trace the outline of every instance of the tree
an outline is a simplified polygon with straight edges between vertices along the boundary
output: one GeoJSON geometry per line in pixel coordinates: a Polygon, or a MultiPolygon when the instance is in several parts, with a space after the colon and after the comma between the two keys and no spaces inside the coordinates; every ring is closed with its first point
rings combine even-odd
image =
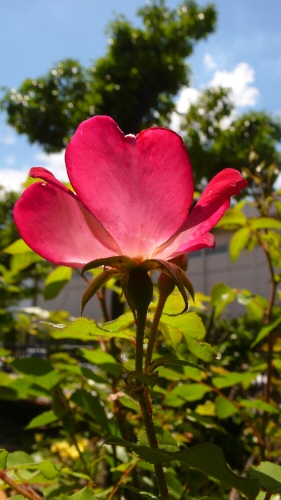
{"type": "Polygon", "coordinates": [[[230,89],[220,88],[205,89],[199,96],[197,102],[191,105],[184,118],[181,126],[184,139],[188,148],[195,176],[195,183],[199,186],[203,179],[210,180],[213,176],[224,168],[230,167],[243,171],[249,180],[248,193],[255,195],[258,185],[262,184],[265,197],[271,193],[273,182],[277,177],[281,169],[281,155],[278,149],[281,141],[281,120],[264,111],[249,111],[239,116],[234,114],[234,105],[231,100],[230,89]]]}
{"type": "Polygon", "coordinates": [[[115,19],[108,27],[110,42],[106,55],[89,68],[84,68],[78,61],[70,60],[61,61],[45,75],[36,79],[26,79],[17,90],[13,89],[7,92],[1,102],[2,107],[7,113],[7,120],[19,133],[27,135],[31,143],[37,142],[42,145],[46,152],[56,152],[64,148],[80,122],[95,114],[111,115],[117,122],[125,133],[136,133],[143,128],[155,125],[168,125],[171,112],[175,109],[174,97],[182,86],[189,84],[189,69],[184,60],[192,54],[196,42],[206,37],[215,30],[216,10],[212,4],[202,8],[193,0],[187,0],[177,9],[169,11],[164,0],[155,0],[138,11],[138,16],[142,19],[143,28],[136,28],[122,16],[115,19]]]}

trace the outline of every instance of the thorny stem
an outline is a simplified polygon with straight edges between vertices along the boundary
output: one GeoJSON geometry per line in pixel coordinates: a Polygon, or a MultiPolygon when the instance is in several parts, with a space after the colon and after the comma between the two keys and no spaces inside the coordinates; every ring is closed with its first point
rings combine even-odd
{"type": "MultiPolygon", "coordinates": [[[[136,386],[136,396],[139,403],[141,414],[149,443],[149,447],[158,449],[158,443],[153,420],[152,413],[152,408],[149,388],[142,384],[140,387],[136,386]]],[[[137,313],[137,323],[136,346],[136,357],[135,372],[143,372],[143,345],[144,333],[146,322],[146,312],[141,307],[137,313]]],[[[155,464],[154,466],[155,474],[160,496],[169,500],[169,494],[162,464],[155,464]]]]}
{"type": "Polygon", "coordinates": [[[40,496],[32,489],[27,490],[22,486],[13,481],[10,477],[8,477],[5,470],[1,470],[3,471],[0,471],[0,479],[14,490],[18,492],[21,495],[31,500],[41,500],[42,497],[40,496]]]}

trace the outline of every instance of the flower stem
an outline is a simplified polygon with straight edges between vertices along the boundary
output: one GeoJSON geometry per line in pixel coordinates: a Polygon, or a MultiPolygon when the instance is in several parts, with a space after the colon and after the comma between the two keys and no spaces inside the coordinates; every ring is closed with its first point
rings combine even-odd
{"type": "MultiPolygon", "coordinates": [[[[152,408],[149,388],[143,385],[136,387],[136,396],[139,403],[142,418],[147,435],[148,441],[151,448],[158,448],[158,443],[152,416],[152,408]]],[[[135,370],[137,373],[143,371],[143,345],[144,333],[146,322],[146,311],[141,307],[137,313],[136,351],[135,370]]],[[[155,474],[160,496],[169,499],[169,494],[162,464],[155,464],[154,466],[155,474]]]]}
{"type": "Polygon", "coordinates": [[[159,322],[162,314],[167,297],[163,294],[161,294],[160,293],[158,302],[150,332],[146,353],[145,363],[145,367],[146,369],[151,362],[152,360],[152,355],[158,329],[159,322]]]}

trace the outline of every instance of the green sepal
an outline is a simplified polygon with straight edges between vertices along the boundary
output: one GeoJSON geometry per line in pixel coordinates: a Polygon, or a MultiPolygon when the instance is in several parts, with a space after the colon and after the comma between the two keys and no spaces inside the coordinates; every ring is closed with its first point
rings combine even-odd
{"type": "Polygon", "coordinates": [[[173,279],[181,294],[183,298],[185,305],[184,309],[183,309],[182,313],[188,310],[188,299],[186,289],[190,294],[194,301],[194,291],[193,287],[191,283],[188,279],[183,270],[178,266],[168,261],[160,259],[150,259],[143,262],[141,265],[144,269],[149,270],[160,270],[165,273],[173,279]]]}
{"type": "Polygon", "coordinates": [[[84,293],[82,297],[81,304],[81,315],[82,315],[85,307],[88,302],[103,285],[114,276],[120,275],[120,271],[115,269],[108,269],[101,273],[93,279],[87,289],[84,293]]]}
{"type": "Polygon", "coordinates": [[[188,366],[192,368],[195,368],[201,371],[202,371],[206,372],[204,368],[194,363],[183,360],[172,358],[163,357],[159,357],[152,361],[152,362],[147,368],[148,373],[152,373],[154,370],[160,366],[173,365],[184,366],[188,366]]]}
{"type": "Polygon", "coordinates": [[[122,256],[115,256],[102,259],[96,259],[88,263],[83,267],[82,272],[82,277],[86,271],[96,268],[103,267],[107,267],[111,268],[118,269],[123,272],[123,270],[129,270],[134,268],[137,267],[136,263],[129,257],[121,255],[122,256]]]}

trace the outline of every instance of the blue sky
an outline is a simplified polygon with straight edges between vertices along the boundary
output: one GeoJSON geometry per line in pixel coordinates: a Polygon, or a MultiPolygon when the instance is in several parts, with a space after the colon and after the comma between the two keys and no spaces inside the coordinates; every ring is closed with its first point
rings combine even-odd
{"type": "MultiPolygon", "coordinates": [[[[275,114],[281,114],[281,32],[280,28],[281,10],[281,0],[217,0],[218,20],[217,31],[206,40],[195,45],[194,55],[188,60],[192,70],[191,88],[182,90],[177,99],[179,109],[184,110],[189,102],[196,98],[200,89],[210,85],[224,85],[233,87],[233,97],[238,114],[250,108],[269,111],[275,114]]],[[[145,0],[49,0],[8,0],[1,0],[0,5],[0,64],[1,70],[0,85],[16,89],[26,77],[35,78],[45,73],[58,61],[69,57],[76,59],[85,65],[104,55],[108,41],[108,36],[105,32],[105,27],[114,17],[114,12],[123,14],[134,23],[139,24],[140,20],[135,15],[138,8],[145,4],[145,0]]],[[[5,124],[5,113],[0,113],[0,184],[9,189],[18,188],[32,166],[41,165],[52,170],[60,179],[65,180],[63,154],[47,156],[38,146],[30,145],[24,136],[19,136],[5,124]]],[[[166,0],[168,7],[175,8],[181,3],[176,0],[166,0]]],[[[198,4],[204,6],[207,2],[199,0],[198,4]]],[[[176,119],[171,125],[177,127],[176,119]]]]}

